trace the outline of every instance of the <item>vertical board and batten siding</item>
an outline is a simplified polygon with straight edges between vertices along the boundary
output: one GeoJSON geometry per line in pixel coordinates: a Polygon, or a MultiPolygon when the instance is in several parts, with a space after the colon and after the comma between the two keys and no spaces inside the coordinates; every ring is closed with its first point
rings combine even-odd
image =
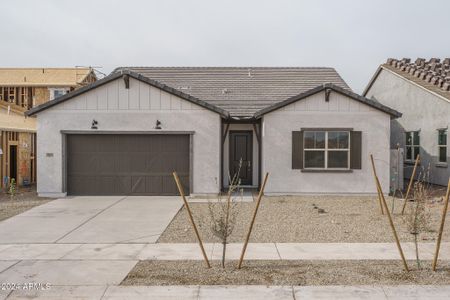
{"type": "Polygon", "coordinates": [[[376,193],[372,173],[369,162],[369,154],[373,153],[376,159],[376,164],[384,191],[388,192],[389,182],[389,151],[390,119],[389,115],[350,98],[332,91],[328,102],[325,101],[325,93],[321,92],[286,106],[263,116],[263,173],[270,172],[270,177],[266,189],[267,194],[325,193],[336,194],[357,194],[376,193]],[[303,166],[302,158],[293,157],[293,151],[302,147],[300,140],[293,144],[294,139],[299,137],[301,128],[351,128],[356,132],[361,131],[361,169],[358,169],[358,162],[352,162],[355,169],[348,173],[318,173],[302,172],[299,166],[303,166]]]}
{"type": "Polygon", "coordinates": [[[127,110],[125,111],[135,110],[139,111],[154,110],[207,110],[202,107],[170,94],[148,84],[131,78],[130,81],[130,89],[125,89],[123,80],[119,79],[106,84],[70,100],[53,107],[52,110],[63,111],[89,110],[108,111],[127,110]]]}
{"type": "Polygon", "coordinates": [[[120,78],[39,113],[37,118],[38,136],[38,191],[39,195],[56,196],[63,196],[65,191],[64,183],[64,161],[63,136],[60,131],[92,131],[91,124],[94,118],[98,123],[98,131],[119,132],[175,132],[194,132],[193,136],[191,170],[193,186],[191,193],[198,194],[218,193],[219,189],[220,167],[220,130],[221,118],[218,114],[140,81],[130,78],[130,88],[126,90],[124,80],[120,78]],[[161,121],[162,130],[154,130],[157,120],[161,121]]]}

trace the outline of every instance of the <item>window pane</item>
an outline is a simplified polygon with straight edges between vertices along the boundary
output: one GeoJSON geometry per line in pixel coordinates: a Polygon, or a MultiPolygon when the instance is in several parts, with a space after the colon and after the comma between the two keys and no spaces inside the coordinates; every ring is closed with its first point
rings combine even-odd
{"type": "Polygon", "coordinates": [[[447,131],[445,130],[439,130],[438,141],[438,145],[447,145],[447,131]]]}
{"type": "Polygon", "coordinates": [[[406,145],[412,145],[412,136],[411,132],[406,132],[405,137],[406,135],[406,142],[405,140],[406,145]]]}
{"type": "Polygon", "coordinates": [[[439,147],[439,162],[447,162],[447,147],[439,147]]]}
{"type": "Polygon", "coordinates": [[[420,145],[420,136],[419,131],[415,131],[413,137],[413,141],[414,145],[420,145]]]}
{"type": "Polygon", "coordinates": [[[331,149],[337,149],[338,147],[338,140],[339,132],[334,131],[330,131],[329,133],[328,131],[328,148],[331,149]]]}
{"type": "Polygon", "coordinates": [[[314,132],[304,132],[304,148],[310,148],[310,149],[314,148],[314,132]]]}
{"type": "Polygon", "coordinates": [[[340,132],[339,135],[339,141],[338,139],[339,145],[339,149],[348,149],[349,143],[349,133],[347,132],[340,132]]]}
{"type": "Polygon", "coordinates": [[[324,168],[325,166],[325,151],[305,151],[305,168],[324,168]]]}
{"type": "Polygon", "coordinates": [[[319,131],[317,132],[315,132],[315,148],[318,149],[324,149],[325,147],[325,132],[319,131]]]}
{"type": "Polygon", "coordinates": [[[328,154],[328,168],[348,168],[348,151],[329,151],[328,154]]]}
{"type": "Polygon", "coordinates": [[[420,153],[420,147],[414,147],[414,161],[420,153]]]}
{"type": "Polygon", "coordinates": [[[331,149],[348,149],[348,136],[349,136],[348,132],[343,132],[331,131],[329,132],[328,133],[328,148],[331,149]]]}
{"type": "Polygon", "coordinates": [[[406,147],[406,160],[412,160],[412,148],[410,147],[406,147]]]}

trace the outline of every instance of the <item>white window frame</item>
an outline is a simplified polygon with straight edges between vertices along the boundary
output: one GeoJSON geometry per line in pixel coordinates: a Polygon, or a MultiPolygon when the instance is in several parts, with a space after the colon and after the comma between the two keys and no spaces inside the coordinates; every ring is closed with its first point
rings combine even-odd
{"type": "Polygon", "coordinates": [[[420,153],[420,130],[417,130],[413,131],[406,131],[405,134],[405,161],[410,162],[415,162],[417,155],[421,154],[420,153]],[[411,134],[411,138],[412,144],[410,145],[406,144],[406,136],[408,133],[411,134]],[[419,138],[419,142],[418,144],[414,143],[416,142],[414,138],[414,133],[416,133],[417,131],[419,138]],[[408,148],[412,148],[411,149],[412,158],[410,159],[407,158],[408,148]],[[416,154],[414,150],[416,147],[417,147],[419,148],[419,152],[417,153],[416,154]]]}
{"type": "Polygon", "coordinates": [[[303,133],[303,162],[304,169],[309,170],[350,170],[350,157],[351,159],[350,152],[351,138],[350,131],[344,130],[305,130],[303,133]],[[328,147],[328,132],[334,132],[347,133],[348,137],[348,148],[343,149],[343,148],[339,149],[331,148],[330,150],[328,147]],[[332,151],[347,151],[347,167],[343,168],[328,168],[328,151],[334,152],[332,151]],[[306,132],[325,132],[325,148],[306,148],[305,137],[306,132]],[[324,158],[324,168],[310,167],[306,167],[305,151],[319,151],[324,152],[325,157],[324,158]]]}
{"type": "Polygon", "coordinates": [[[443,129],[438,129],[438,154],[437,152],[438,162],[441,163],[447,163],[448,148],[447,143],[448,145],[448,130],[445,128],[441,128],[443,129]],[[442,131],[443,131],[446,136],[446,138],[447,144],[441,145],[439,143],[439,136],[442,131]],[[443,161],[440,160],[440,152],[441,148],[446,148],[445,153],[445,160],[443,161]]]}
{"type": "Polygon", "coordinates": [[[65,88],[49,88],[50,95],[50,99],[48,100],[52,100],[56,98],[55,96],[55,92],[60,91],[64,92],[63,96],[69,92],[69,89],[65,88]]]}

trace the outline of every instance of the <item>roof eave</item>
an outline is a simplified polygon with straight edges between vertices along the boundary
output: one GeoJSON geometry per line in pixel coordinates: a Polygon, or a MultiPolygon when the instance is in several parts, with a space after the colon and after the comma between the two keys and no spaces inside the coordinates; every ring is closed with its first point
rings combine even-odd
{"type": "Polygon", "coordinates": [[[362,96],[366,97],[367,94],[375,81],[379,75],[382,69],[383,69],[381,65],[380,65],[372,76],[369,82],[365,88],[362,94],[362,96]]]}

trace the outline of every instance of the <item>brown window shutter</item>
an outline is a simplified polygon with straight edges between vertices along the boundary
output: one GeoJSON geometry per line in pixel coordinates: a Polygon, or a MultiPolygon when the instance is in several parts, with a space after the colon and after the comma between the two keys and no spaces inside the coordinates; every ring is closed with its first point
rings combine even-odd
{"type": "Polygon", "coordinates": [[[360,131],[351,131],[350,136],[351,143],[350,150],[350,169],[361,169],[361,165],[362,145],[362,132],[360,131]]]}
{"type": "Polygon", "coordinates": [[[292,134],[292,169],[303,169],[303,131],[293,131],[292,134]]]}

